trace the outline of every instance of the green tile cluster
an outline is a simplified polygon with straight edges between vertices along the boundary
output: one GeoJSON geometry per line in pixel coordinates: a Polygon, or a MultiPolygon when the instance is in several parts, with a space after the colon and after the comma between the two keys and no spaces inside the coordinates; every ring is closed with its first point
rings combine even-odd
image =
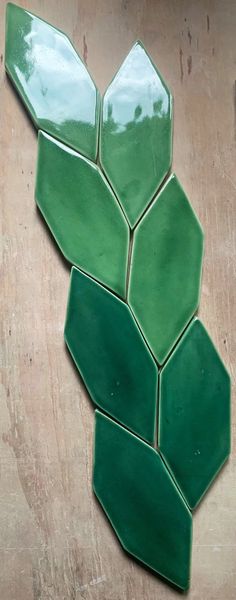
{"type": "Polygon", "coordinates": [[[171,583],[184,590],[189,587],[192,534],[192,511],[198,504],[230,453],[230,382],[228,374],[204,326],[195,315],[199,302],[203,249],[203,233],[199,222],[176,176],[170,172],[172,155],[172,99],[169,90],[141,43],[135,43],[102,99],[83,62],[65,35],[29,12],[10,3],[7,7],[5,64],[7,72],[38,130],[38,159],[35,197],[37,204],[66,260],[72,265],[65,330],[65,341],[96,409],[93,483],[94,491],[125,550],[171,583]]]}

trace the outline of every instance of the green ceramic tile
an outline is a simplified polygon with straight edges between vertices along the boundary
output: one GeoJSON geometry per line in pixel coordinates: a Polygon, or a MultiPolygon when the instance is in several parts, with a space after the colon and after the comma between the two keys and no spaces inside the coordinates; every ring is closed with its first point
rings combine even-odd
{"type": "Polygon", "coordinates": [[[193,509],[198,503],[230,453],[230,382],[228,374],[205,329],[199,319],[194,319],[161,372],[160,383],[159,445],[160,449],[176,479],[189,505],[193,509]]]}
{"type": "Polygon", "coordinates": [[[180,588],[186,589],[189,584],[192,518],[189,510],[173,481],[160,456],[155,450],[101,413],[96,411],[93,485],[95,493],[110,521],[124,549],[143,563],[180,588]]]}
{"type": "Polygon", "coordinates": [[[69,349],[94,403],[130,429],[149,442],[153,444],[156,427],[156,414],[158,375],[157,368],[127,305],[103,287],[74,267],[71,274],[71,281],[65,328],[65,339],[69,349]]]}
{"type": "Polygon", "coordinates": [[[171,165],[172,153],[172,98],[165,84],[141,43],[137,42],[133,47],[108,88],[103,99],[101,134],[100,159],[104,169],[123,207],[132,228],[145,209],[163,180],[171,165]]]}
{"type": "Polygon", "coordinates": [[[203,248],[203,234],[199,223],[176,177],[172,175],[167,182],[135,230],[131,265],[130,282],[128,300],[150,347],[159,363],[163,363],[179,336],[186,326],[198,306],[203,248]]]}
{"type": "Polygon", "coordinates": [[[121,296],[125,296],[126,277],[129,243],[129,227],[120,208],[103,175],[96,165],[46,134],[39,132],[37,180],[36,184],[36,201],[60,248],[66,258],[73,264],[78,266],[115,291],[121,296]]]}
{"type": "Polygon", "coordinates": [[[76,52],[68,38],[64,34],[37,17],[11,3],[7,5],[6,18],[6,43],[5,58],[6,70],[37,128],[44,130],[94,160],[97,152],[99,96],[95,86],[84,64],[76,52]]]}

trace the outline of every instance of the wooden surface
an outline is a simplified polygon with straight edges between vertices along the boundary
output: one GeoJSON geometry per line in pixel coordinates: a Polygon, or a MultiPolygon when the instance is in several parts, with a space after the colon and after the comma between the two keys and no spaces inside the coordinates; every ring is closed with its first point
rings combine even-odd
{"type": "MultiPolygon", "coordinates": [[[[4,24],[5,0],[0,1],[1,80],[0,115],[1,158],[0,165],[1,207],[1,365],[2,369],[0,411],[0,600],[173,600],[180,595],[127,557],[123,552],[92,494],[91,483],[93,421],[93,408],[63,344],[63,329],[70,271],[59,253],[35,207],[34,190],[36,159],[36,134],[4,73],[4,24]]],[[[235,381],[236,340],[235,335],[236,311],[235,259],[236,209],[236,81],[236,4],[234,0],[123,0],[17,0],[24,6],[63,30],[69,35],[82,56],[102,93],[135,39],[141,38],[174,94],[174,167],[205,229],[206,245],[200,314],[235,381]]],[[[192,583],[188,598],[192,600],[233,600],[236,596],[236,459],[234,450],[230,460],[195,514],[192,563],[192,583]]],[[[233,449],[235,445],[235,410],[233,406],[233,449]]]]}

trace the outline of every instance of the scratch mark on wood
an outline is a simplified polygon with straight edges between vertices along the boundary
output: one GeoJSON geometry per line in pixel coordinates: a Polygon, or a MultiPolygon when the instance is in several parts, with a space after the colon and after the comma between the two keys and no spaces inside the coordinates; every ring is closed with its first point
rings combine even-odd
{"type": "Polygon", "coordinates": [[[192,38],[192,37],[189,27],[188,30],[188,37],[190,46],[191,46],[192,38]]]}
{"type": "Polygon", "coordinates": [[[234,81],[233,90],[233,101],[234,117],[234,138],[236,142],[236,80],[234,81]]]}
{"type": "Polygon", "coordinates": [[[208,34],[210,30],[210,19],[208,14],[207,16],[207,30],[208,34]]]}
{"type": "Polygon", "coordinates": [[[191,73],[192,67],[192,56],[190,55],[187,59],[188,75],[192,74],[191,73]]]}
{"type": "Polygon", "coordinates": [[[180,46],[179,52],[180,68],[180,78],[182,84],[183,81],[184,74],[183,67],[183,52],[181,47],[180,46]]]}
{"type": "Polygon", "coordinates": [[[87,65],[88,51],[88,47],[86,42],[86,38],[84,34],[83,37],[83,58],[86,65],[87,65]]]}

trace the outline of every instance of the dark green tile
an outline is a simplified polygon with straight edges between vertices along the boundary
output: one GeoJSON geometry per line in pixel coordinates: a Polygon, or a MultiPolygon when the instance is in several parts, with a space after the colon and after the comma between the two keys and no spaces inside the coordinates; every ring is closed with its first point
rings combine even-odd
{"type": "Polygon", "coordinates": [[[192,522],[191,514],[173,481],[160,456],[155,450],[101,413],[96,410],[96,419],[93,484],[94,491],[110,521],[124,549],[146,565],[177,586],[183,589],[188,588],[190,575],[191,538],[192,522]]]}
{"type": "Polygon", "coordinates": [[[170,93],[160,75],[140,42],[137,42],[133,47],[108,88],[103,99],[100,158],[104,169],[113,186],[124,209],[132,228],[147,206],[171,166],[172,152],[172,101],[170,93]]]}
{"type": "Polygon", "coordinates": [[[30,13],[9,2],[6,13],[6,43],[5,58],[6,70],[26,107],[36,127],[49,133],[94,160],[97,153],[98,126],[99,118],[99,94],[84,64],[76,52],[68,38],[60,31],[30,13]]]}
{"type": "Polygon", "coordinates": [[[228,374],[205,329],[199,319],[194,319],[161,372],[160,381],[159,447],[186,499],[191,509],[196,506],[228,456],[230,449],[230,382],[228,374]]]}
{"type": "Polygon", "coordinates": [[[198,306],[203,248],[203,235],[199,222],[188,201],[176,177],[172,175],[159,194],[135,230],[131,266],[128,301],[153,352],[158,362],[162,364],[179,336],[186,326],[198,306]]]}
{"type": "Polygon", "coordinates": [[[65,329],[65,340],[93,401],[98,406],[149,442],[153,444],[155,435],[158,374],[157,368],[127,305],[93,280],[73,267],[72,271],[65,329]]]}
{"type": "Polygon", "coordinates": [[[46,134],[39,132],[37,180],[36,184],[36,201],[60,248],[66,258],[73,264],[78,266],[115,291],[121,296],[125,296],[127,266],[129,245],[129,227],[116,200],[99,168],[88,160],[46,134]]]}

